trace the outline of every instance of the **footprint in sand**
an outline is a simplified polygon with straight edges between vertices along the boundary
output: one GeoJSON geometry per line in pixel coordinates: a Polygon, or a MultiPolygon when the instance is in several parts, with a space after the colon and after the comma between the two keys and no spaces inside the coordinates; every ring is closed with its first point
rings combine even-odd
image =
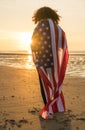
{"type": "Polygon", "coordinates": [[[28,110],[28,113],[34,114],[38,113],[40,109],[38,109],[34,107],[33,108],[32,110],[28,110]]]}

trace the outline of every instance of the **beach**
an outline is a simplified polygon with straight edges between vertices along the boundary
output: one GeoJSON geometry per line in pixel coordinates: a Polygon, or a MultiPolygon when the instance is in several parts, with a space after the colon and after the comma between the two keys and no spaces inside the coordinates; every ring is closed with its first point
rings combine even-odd
{"type": "Polygon", "coordinates": [[[66,74],[66,76],[63,83],[63,92],[65,97],[66,107],[66,112],[64,113],[59,113],[55,114],[54,118],[49,120],[45,120],[40,118],[39,116],[39,112],[43,107],[44,106],[41,95],[40,90],[37,73],[38,72],[34,69],[28,69],[16,68],[3,66],[1,67],[0,68],[0,130],[85,130],[85,77],[67,76],[66,74]]]}

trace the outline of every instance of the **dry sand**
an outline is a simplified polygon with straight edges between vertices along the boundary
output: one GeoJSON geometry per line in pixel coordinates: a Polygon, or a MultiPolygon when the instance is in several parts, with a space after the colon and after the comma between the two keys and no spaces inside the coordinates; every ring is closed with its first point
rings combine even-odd
{"type": "Polygon", "coordinates": [[[67,110],[66,113],[57,113],[52,120],[44,120],[40,118],[39,117],[39,110],[43,107],[43,103],[40,91],[38,79],[36,70],[16,69],[17,68],[5,67],[0,67],[0,130],[85,130],[85,78],[71,77],[67,77],[66,75],[63,85],[63,91],[65,96],[66,106],[67,110]]]}

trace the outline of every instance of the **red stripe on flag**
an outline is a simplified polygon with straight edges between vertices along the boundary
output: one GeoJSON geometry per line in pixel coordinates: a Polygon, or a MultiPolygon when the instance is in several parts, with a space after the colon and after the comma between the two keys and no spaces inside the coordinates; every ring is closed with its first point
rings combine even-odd
{"type": "Polygon", "coordinates": [[[52,109],[54,113],[58,112],[57,101],[53,103],[52,108],[52,109]]]}

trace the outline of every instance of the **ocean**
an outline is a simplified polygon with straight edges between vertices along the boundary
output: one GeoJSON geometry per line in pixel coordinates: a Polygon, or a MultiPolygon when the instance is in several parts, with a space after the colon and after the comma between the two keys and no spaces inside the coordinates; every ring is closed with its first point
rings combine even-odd
{"type": "MultiPolygon", "coordinates": [[[[35,66],[32,60],[32,56],[28,54],[14,53],[0,53],[0,66],[5,66],[17,68],[30,69],[35,69],[35,66]]],[[[69,55],[69,59],[66,72],[66,76],[70,75],[69,76],[85,77],[85,52],[71,52],[69,55]]]]}

